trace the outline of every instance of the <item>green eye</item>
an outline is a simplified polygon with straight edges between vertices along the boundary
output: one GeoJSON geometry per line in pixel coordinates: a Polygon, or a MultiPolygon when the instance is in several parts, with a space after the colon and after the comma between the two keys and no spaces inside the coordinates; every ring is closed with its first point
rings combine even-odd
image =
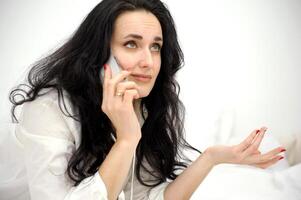
{"type": "Polygon", "coordinates": [[[160,51],[161,50],[161,46],[158,44],[154,44],[151,49],[155,51],[160,51]]]}
{"type": "Polygon", "coordinates": [[[125,42],[125,46],[129,48],[136,48],[136,46],[135,42],[131,41],[130,41],[126,43],[125,42]]]}

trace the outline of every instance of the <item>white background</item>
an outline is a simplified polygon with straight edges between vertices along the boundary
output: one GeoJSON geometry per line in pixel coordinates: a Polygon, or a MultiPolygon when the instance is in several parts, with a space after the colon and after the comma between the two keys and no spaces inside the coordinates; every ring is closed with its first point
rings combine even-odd
{"type": "MultiPolygon", "coordinates": [[[[181,87],[180,96],[186,107],[186,132],[188,140],[197,147],[202,148],[211,144],[212,125],[222,122],[215,120],[221,117],[226,120],[231,133],[237,135],[246,135],[252,130],[265,124],[269,129],[269,133],[278,136],[288,134],[301,134],[301,97],[300,93],[301,57],[301,2],[296,0],[283,0],[215,1],[197,1],[191,0],[179,1],[165,0],[174,18],[178,32],[179,40],[185,55],[185,67],[177,74],[181,87]]],[[[78,27],[82,20],[99,1],[93,0],[53,0],[49,1],[33,0],[0,0],[0,85],[1,121],[9,121],[8,90],[20,80],[28,66],[51,50],[63,43],[74,30],[78,27]]]]}

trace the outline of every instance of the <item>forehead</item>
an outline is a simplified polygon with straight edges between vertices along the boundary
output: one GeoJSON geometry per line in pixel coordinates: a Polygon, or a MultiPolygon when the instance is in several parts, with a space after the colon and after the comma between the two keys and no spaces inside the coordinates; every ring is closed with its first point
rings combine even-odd
{"type": "Polygon", "coordinates": [[[160,23],[156,17],[155,15],[154,15],[150,12],[143,10],[140,10],[136,11],[127,11],[119,15],[116,20],[114,24],[113,35],[113,37],[123,38],[129,34],[137,34],[141,35],[146,38],[148,38],[146,37],[152,38],[157,36],[162,37],[162,32],[160,23]]]}

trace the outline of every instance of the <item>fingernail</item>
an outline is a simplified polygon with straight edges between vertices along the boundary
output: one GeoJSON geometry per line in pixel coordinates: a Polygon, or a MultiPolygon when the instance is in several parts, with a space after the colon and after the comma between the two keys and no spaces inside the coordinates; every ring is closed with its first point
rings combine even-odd
{"type": "Polygon", "coordinates": [[[107,64],[104,64],[104,68],[106,71],[107,67],[107,64]]]}
{"type": "Polygon", "coordinates": [[[257,134],[261,131],[259,130],[257,130],[256,133],[257,134]]]}
{"type": "Polygon", "coordinates": [[[283,159],[285,157],[280,157],[279,160],[283,159]]]}
{"type": "Polygon", "coordinates": [[[283,149],[279,152],[285,152],[286,150],[287,149],[283,149]]]}

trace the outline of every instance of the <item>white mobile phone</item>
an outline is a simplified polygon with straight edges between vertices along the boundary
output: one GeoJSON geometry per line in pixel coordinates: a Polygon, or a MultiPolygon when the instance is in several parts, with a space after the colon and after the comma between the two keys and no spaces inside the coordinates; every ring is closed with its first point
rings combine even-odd
{"type": "MultiPolygon", "coordinates": [[[[121,72],[121,69],[116,60],[115,56],[111,53],[111,54],[107,62],[108,66],[109,65],[112,72],[112,77],[116,76],[117,74],[121,72]]],[[[102,67],[100,72],[101,76],[101,80],[103,84],[104,74],[104,67],[102,67]]]]}

